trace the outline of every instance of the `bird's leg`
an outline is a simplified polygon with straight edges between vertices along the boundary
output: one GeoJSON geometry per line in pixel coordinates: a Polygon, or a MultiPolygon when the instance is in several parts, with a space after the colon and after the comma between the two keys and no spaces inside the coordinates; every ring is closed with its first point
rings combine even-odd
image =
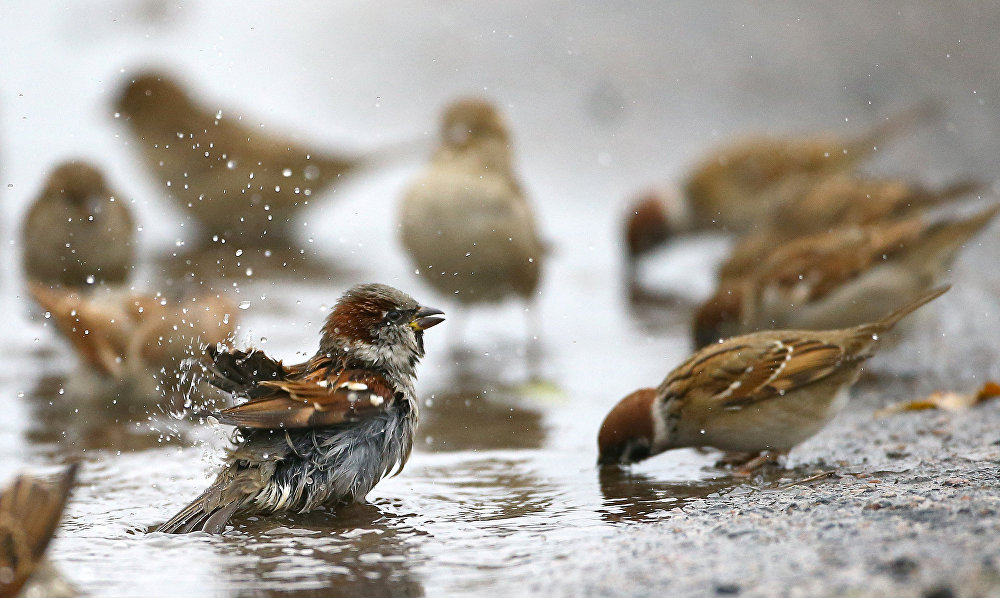
{"type": "Polygon", "coordinates": [[[777,465],[785,452],[766,450],[756,454],[752,453],[728,453],[716,463],[716,467],[730,467],[734,469],[734,475],[738,477],[747,477],[769,464],[777,465]]]}
{"type": "Polygon", "coordinates": [[[541,373],[542,351],[541,333],[542,319],[537,300],[531,298],[525,305],[526,342],[525,347],[526,369],[530,381],[538,381],[542,379],[541,373]]]}
{"type": "Polygon", "coordinates": [[[763,451],[755,457],[742,464],[733,474],[738,477],[747,477],[751,475],[766,466],[771,465],[776,466],[780,464],[780,459],[784,454],[783,452],[773,451],[763,451]]]}

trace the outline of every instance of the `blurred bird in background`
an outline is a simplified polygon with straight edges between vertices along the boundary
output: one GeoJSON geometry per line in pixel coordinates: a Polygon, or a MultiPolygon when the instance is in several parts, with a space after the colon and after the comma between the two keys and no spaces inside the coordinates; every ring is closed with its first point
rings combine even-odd
{"type": "Polygon", "coordinates": [[[937,188],[929,188],[897,179],[871,179],[840,173],[819,180],[788,201],[776,207],[758,227],[757,231],[749,233],[740,238],[719,270],[719,278],[726,279],[744,275],[770,253],[791,239],[852,225],[865,226],[917,215],[964,198],[984,187],[981,181],[962,180],[937,188]]]}
{"type": "Polygon", "coordinates": [[[230,340],[236,331],[237,306],[225,296],[214,291],[143,293],[121,288],[87,294],[33,283],[29,288],[32,298],[45,310],[47,319],[70,345],[79,359],[79,378],[67,386],[71,395],[98,393],[102,396],[110,395],[126,407],[137,404],[148,406],[173,392],[180,382],[182,360],[200,352],[202,346],[230,340]]]}
{"type": "Polygon", "coordinates": [[[290,239],[293,218],[310,201],[336,185],[338,181],[365,166],[371,166],[405,146],[366,155],[331,152],[299,142],[296,137],[267,132],[262,125],[207,101],[199,100],[170,75],[160,72],[142,72],[129,79],[116,101],[117,116],[126,123],[147,167],[166,192],[201,228],[200,243],[206,244],[215,238],[248,245],[267,245],[290,239]]]}
{"type": "MultiPolygon", "coordinates": [[[[459,99],[447,107],[441,120],[440,145],[426,170],[406,189],[398,213],[400,237],[420,277],[441,294],[465,306],[495,302],[514,297],[532,304],[539,283],[545,247],[539,235],[534,212],[514,171],[510,134],[507,124],[492,104],[483,99],[459,99]]],[[[529,338],[538,334],[538,322],[529,318],[529,338]]]]}
{"type": "Polygon", "coordinates": [[[736,139],[710,152],[696,165],[679,190],[668,185],[659,186],[641,194],[626,214],[624,229],[626,286],[635,298],[643,298],[642,286],[637,277],[637,262],[676,236],[687,233],[716,231],[742,234],[759,230],[763,223],[776,219],[772,214],[801,196],[819,182],[833,175],[851,172],[886,142],[928,120],[939,112],[936,105],[928,103],[900,112],[862,134],[847,138],[829,133],[795,137],[751,136],[736,139]]]}
{"type": "Polygon", "coordinates": [[[29,280],[70,288],[107,284],[122,284],[130,278],[135,260],[136,228],[128,202],[109,188],[102,173],[94,166],[82,160],[73,160],[59,164],[49,174],[43,188],[31,203],[22,226],[22,253],[24,273],[29,280]]]}
{"type": "Polygon", "coordinates": [[[49,481],[26,475],[19,476],[0,493],[0,598],[12,598],[16,596],[71,596],[76,594],[44,560],[45,551],[58,526],[74,483],[78,467],[74,464],[70,466],[53,481],[49,481]]]}
{"type": "Polygon", "coordinates": [[[694,314],[694,345],[701,347],[738,334],[770,329],[822,329],[845,328],[871,321],[938,283],[968,241],[994,219],[1000,208],[995,206],[970,216],[931,219],[924,216],[863,226],[849,226],[792,240],[773,250],[740,277],[721,280],[719,288],[694,314]]]}

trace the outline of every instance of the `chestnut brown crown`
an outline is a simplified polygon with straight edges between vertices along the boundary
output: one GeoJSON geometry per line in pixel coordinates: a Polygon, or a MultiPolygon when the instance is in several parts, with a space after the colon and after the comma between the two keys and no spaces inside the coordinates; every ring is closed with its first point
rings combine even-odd
{"type": "Polygon", "coordinates": [[[655,433],[653,419],[653,410],[657,392],[654,388],[644,388],[631,393],[620,401],[605,418],[598,435],[599,465],[626,465],[646,459],[654,454],[653,442],[655,433]]]}
{"type": "Polygon", "coordinates": [[[702,304],[696,311],[693,317],[692,331],[695,348],[699,349],[722,339],[733,336],[741,332],[739,324],[743,315],[744,286],[738,283],[734,283],[718,289],[715,295],[702,304]]]}
{"type": "Polygon", "coordinates": [[[339,300],[323,327],[323,347],[328,344],[349,348],[359,343],[366,345],[379,345],[406,344],[409,339],[415,339],[419,356],[423,353],[422,332],[444,321],[441,310],[421,305],[409,295],[387,285],[371,283],[355,286],[347,291],[339,300]]]}
{"type": "Polygon", "coordinates": [[[625,220],[625,234],[627,254],[630,259],[635,260],[657,248],[670,239],[671,233],[667,207],[656,191],[649,191],[644,194],[631,206],[625,220]]]}

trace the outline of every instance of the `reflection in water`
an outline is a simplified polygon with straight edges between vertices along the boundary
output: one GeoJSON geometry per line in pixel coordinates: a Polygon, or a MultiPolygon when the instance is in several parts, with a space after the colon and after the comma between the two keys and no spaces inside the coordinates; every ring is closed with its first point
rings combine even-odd
{"type": "Polygon", "coordinates": [[[156,447],[177,439],[177,423],[167,412],[171,409],[179,409],[184,399],[180,395],[162,399],[162,404],[134,400],[137,390],[124,383],[120,384],[106,381],[103,385],[94,384],[85,389],[70,386],[78,374],[67,376],[47,376],[40,379],[36,387],[24,397],[32,410],[25,435],[32,442],[58,445],[59,451],[69,456],[90,449],[112,449],[120,451],[133,451],[156,447]]]}
{"type": "Polygon", "coordinates": [[[617,467],[601,467],[598,475],[603,499],[602,506],[599,510],[603,519],[609,523],[638,523],[654,521],[666,518],[671,510],[681,507],[687,502],[693,499],[704,498],[716,493],[722,493],[739,485],[744,481],[730,476],[721,476],[703,480],[681,481],[661,481],[644,474],[617,467]]]}
{"type": "Polygon", "coordinates": [[[641,334],[662,335],[672,334],[684,337],[688,337],[693,312],[696,305],[688,300],[671,295],[646,296],[643,300],[628,301],[627,308],[630,318],[638,328],[637,332],[641,334]]]}
{"type": "Polygon", "coordinates": [[[464,391],[435,395],[426,399],[421,410],[421,421],[417,430],[419,447],[431,451],[449,451],[526,448],[540,448],[545,438],[541,412],[518,406],[509,394],[498,389],[480,391],[464,391]]]}
{"type": "Polygon", "coordinates": [[[556,493],[555,488],[532,471],[531,464],[523,460],[495,458],[462,462],[459,467],[446,467],[429,469],[423,472],[423,481],[432,499],[442,500],[454,507],[448,512],[438,513],[439,518],[474,526],[483,533],[488,529],[493,533],[503,535],[508,531],[522,528],[532,522],[537,525],[554,524],[554,519],[550,515],[556,493]]]}
{"type": "Polygon", "coordinates": [[[374,505],[350,505],[340,507],[335,512],[319,512],[297,515],[286,514],[264,518],[250,518],[238,527],[241,533],[228,533],[218,545],[219,549],[250,557],[237,560],[230,559],[226,574],[232,584],[238,587],[256,586],[253,596],[278,596],[293,591],[298,595],[342,597],[424,597],[423,587],[411,570],[413,548],[409,540],[416,534],[403,517],[384,514],[374,505]]]}

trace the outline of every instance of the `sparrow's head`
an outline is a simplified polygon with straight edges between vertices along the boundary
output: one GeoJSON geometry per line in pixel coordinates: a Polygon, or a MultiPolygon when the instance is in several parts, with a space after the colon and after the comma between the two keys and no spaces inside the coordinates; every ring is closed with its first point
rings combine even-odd
{"type": "Polygon", "coordinates": [[[322,331],[321,350],[344,350],[353,357],[370,365],[387,369],[401,375],[411,374],[418,359],[424,355],[423,331],[444,321],[441,310],[421,305],[408,295],[390,286],[372,283],[354,286],[340,298],[326,322],[322,331]]]}
{"type": "Polygon", "coordinates": [[[656,389],[646,388],[635,391],[621,400],[606,417],[600,429],[598,437],[599,456],[598,465],[625,465],[641,461],[661,451],[654,449],[654,439],[655,435],[654,414],[656,389]]]}
{"type": "Polygon", "coordinates": [[[475,144],[490,140],[501,142],[505,144],[509,141],[509,132],[504,120],[491,103],[481,99],[468,98],[453,102],[445,111],[441,124],[441,135],[443,144],[447,147],[454,149],[462,149],[475,144]]]}
{"type": "Polygon", "coordinates": [[[116,106],[121,118],[128,120],[146,121],[151,120],[162,120],[163,115],[191,104],[190,99],[181,86],[168,75],[164,73],[154,72],[146,72],[138,75],[131,79],[121,92],[116,106]]]}
{"type": "Polygon", "coordinates": [[[86,162],[74,160],[60,164],[49,174],[46,184],[44,195],[49,197],[62,196],[68,201],[80,206],[89,206],[93,203],[100,200],[106,200],[112,195],[108,189],[104,178],[100,171],[86,162]]]}
{"type": "Polygon", "coordinates": [[[743,315],[743,287],[737,284],[723,286],[717,290],[716,294],[704,302],[695,313],[693,320],[692,332],[696,350],[725,338],[737,335],[741,332],[740,326],[743,315]]]}
{"type": "Polygon", "coordinates": [[[670,239],[672,235],[686,227],[688,223],[688,216],[685,205],[677,190],[669,187],[658,187],[643,193],[630,207],[625,219],[625,236],[627,255],[630,261],[635,260],[652,251],[670,239]]]}

